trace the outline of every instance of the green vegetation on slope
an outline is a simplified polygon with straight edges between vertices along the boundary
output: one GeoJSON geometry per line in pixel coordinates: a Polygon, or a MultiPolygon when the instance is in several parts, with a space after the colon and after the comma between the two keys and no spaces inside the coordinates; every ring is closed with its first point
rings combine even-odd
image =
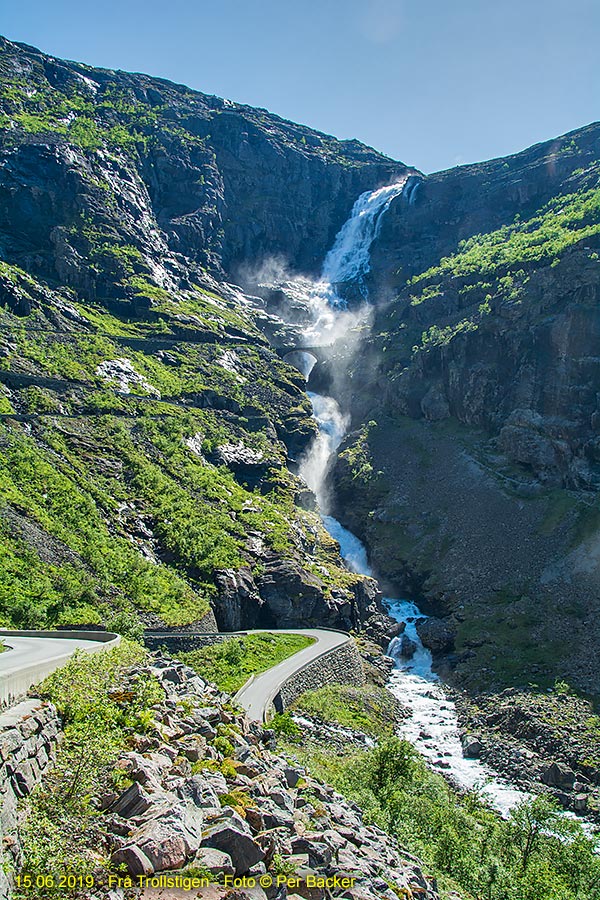
{"type": "MultiPolygon", "coordinates": [[[[304,554],[303,528],[314,534],[316,517],[295,508],[295,481],[286,469],[286,452],[278,437],[292,431],[309,439],[314,430],[308,398],[301,392],[301,376],[265,347],[248,319],[244,338],[222,337],[232,321],[244,322],[223,299],[187,292],[168,301],[174,309],[180,299],[190,317],[184,339],[178,335],[178,322],[166,313],[158,333],[151,322],[126,319],[87,303],[73,304],[71,292],[56,292],[6,263],[0,271],[12,299],[0,312],[3,360],[0,369],[0,399],[6,403],[0,417],[0,551],[3,561],[0,583],[0,623],[22,627],[107,622],[124,610],[135,617],[137,609],[149,623],[180,625],[201,620],[215,594],[215,573],[225,568],[260,565],[247,551],[248,534],[260,535],[266,549],[287,556],[304,554]],[[249,454],[256,468],[225,465],[221,448],[249,454]],[[214,318],[210,340],[206,339],[206,302],[214,318]],[[27,315],[15,314],[15,304],[28,303],[27,315]]],[[[326,588],[350,584],[354,578],[339,566],[331,546],[323,534],[305,565],[316,569],[326,588]]]]}
{"type": "Polygon", "coordinates": [[[216,684],[222,690],[233,693],[240,689],[252,674],[259,674],[315,642],[312,638],[298,634],[281,634],[263,633],[242,636],[196,650],[180,654],[181,659],[193,668],[205,679],[216,684]]]}
{"type": "Polygon", "coordinates": [[[475,235],[459,243],[456,251],[407,281],[394,302],[379,315],[376,330],[386,356],[386,367],[402,370],[416,351],[426,352],[447,345],[457,336],[491,326],[491,319],[507,306],[523,305],[530,295],[541,272],[558,267],[571,252],[581,252],[588,262],[599,259],[600,231],[600,168],[596,161],[586,168],[574,172],[567,184],[571,190],[554,198],[526,219],[517,215],[512,223],[490,232],[475,235]]]}
{"type": "Polygon", "coordinates": [[[94,611],[100,597],[117,591],[124,605],[156,611],[167,624],[178,624],[188,616],[199,619],[209,608],[176,573],[161,564],[155,565],[144,559],[125,538],[112,535],[98,506],[103,502],[109,507],[116,502],[107,495],[85,489],[48,460],[29,438],[0,427],[4,445],[0,460],[0,495],[11,510],[18,511],[17,532],[24,516],[40,526],[41,533],[57,539],[64,550],[62,564],[50,564],[21,538],[11,535],[8,525],[2,523],[0,530],[0,611],[6,623],[29,627],[38,627],[58,621],[91,623],[99,621],[99,613],[94,611]]]}
{"type": "Polygon", "coordinates": [[[565,249],[594,235],[600,234],[600,188],[593,188],[556,197],[542,208],[538,214],[522,222],[518,215],[514,222],[488,234],[479,234],[459,243],[456,253],[440,260],[439,264],[414,277],[409,284],[418,285],[427,281],[428,286],[420,297],[416,296],[413,302],[417,303],[433,294],[431,283],[436,276],[466,276],[476,273],[482,277],[493,275],[500,269],[554,259],[565,249]]]}
{"type": "Polygon", "coordinates": [[[328,723],[336,723],[344,727],[363,732],[374,737],[382,737],[392,735],[397,719],[397,711],[392,697],[387,689],[370,684],[360,687],[345,685],[329,685],[302,694],[293,705],[293,710],[328,723]]]}
{"type": "MultiPolygon", "coordinates": [[[[61,877],[68,873],[90,878],[97,864],[100,813],[92,801],[93,796],[111,786],[124,790],[123,773],[113,769],[119,753],[126,749],[132,735],[146,732],[152,721],[152,705],[163,698],[164,693],[157,680],[144,673],[128,682],[127,691],[120,690],[127,669],[146,662],[147,652],[135,644],[123,640],[120,646],[92,655],[78,651],[66,666],[51,675],[38,689],[39,694],[56,705],[64,721],[64,739],[61,744],[56,764],[40,786],[35,789],[28,800],[26,817],[21,830],[24,857],[22,872],[47,876],[48,887],[38,884],[36,897],[74,896],[78,891],[58,888],[61,877]]],[[[15,900],[30,900],[32,892],[25,890],[15,892],[15,900]]]]}
{"type": "Polygon", "coordinates": [[[485,806],[476,794],[457,795],[440,776],[431,772],[410,744],[392,736],[371,751],[335,754],[325,747],[288,745],[289,751],[307,765],[313,775],[331,784],[361,807],[367,821],[375,822],[398,839],[402,847],[421,858],[428,869],[438,878],[443,898],[450,890],[458,890],[465,900],[595,900],[600,897],[600,862],[595,841],[586,837],[578,823],[565,818],[544,797],[522,803],[504,820],[485,806]]]}

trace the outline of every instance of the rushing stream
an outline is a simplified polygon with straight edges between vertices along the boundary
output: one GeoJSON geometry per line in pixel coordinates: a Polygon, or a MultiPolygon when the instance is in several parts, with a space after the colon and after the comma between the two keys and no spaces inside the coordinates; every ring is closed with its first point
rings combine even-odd
{"type": "MultiPolygon", "coordinates": [[[[412,714],[401,725],[399,733],[413,744],[432,765],[463,789],[479,788],[503,814],[528,795],[513,788],[482,763],[463,756],[455,706],[445,693],[439,677],[433,672],[431,653],[423,646],[416,629],[416,621],[424,616],[413,602],[397,598],[386,598],[385,602],[392,617],[406,625],[404,634],[417,646],[411,659],[401,656],[401,638],[392,639],[388,652],[397,664],[387,687],[412,714]]],[[[360,284],[369,267],[369,251],[382,217],[392,200],[403,192],[404,181],[360,196],[325,260],[321,280],[313,286],[308,302],[314,312],[315,336],[321,335],[323,343],[329,343],[333,320],[344,315],[345,303],[336,292],[337,285],[350,280],[360,284]]],[[[340,545],[342,557],[351,571],[373,577],[365,548],[360,540],[331,516],[327,480],[329,467],[349,425],[349,417],[342,412],[334,398],[309,392],[319,432],[300,465],[300,474],[316,496],[325,528],[340,545]]],[[[298,351],[298,368],[303,369],[302,351],[298,351]]]]}

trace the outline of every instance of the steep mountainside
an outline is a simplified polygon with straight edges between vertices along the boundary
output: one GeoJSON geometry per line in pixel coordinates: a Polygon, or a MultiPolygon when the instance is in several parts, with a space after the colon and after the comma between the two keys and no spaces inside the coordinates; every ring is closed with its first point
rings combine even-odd
{"type": "Polygon", "coordinates": [[[1,470],[0,618],[18,626],[105,621],[135,628],[137,612],[150,624],[214,626],[211,604],[221,628],[317,622],[350,627],[376,609],[374,583],[347,573],[316,515],[294,506],[303,487],[286,468],[315,434],[302,376],[278,358],[257,327],[265,312],[225,282],[223,274],[283,253],[299,267],[314,268],[358,194],[405,168],[355,142],[343,143],[267,114],[141,75],[110,72],[52,59],[33,49],[3,40],[0,45],[0,132],[1,470]]]}
{"type": "Polygon", "coordinates": [[[210,607],[222,628],[320,623],[350,627],[378,610],[374,582],[347,573],[313,511],[303,483],[290,473],[315,432],[303,378],[279,357],[294,339],[274,310],[307,322],[282,291],[261,290],[265,301],[247,296],[230,282],[252,286],[279,259],[288,273],[315,275],[359,194],[408,176],[407,186],[380,219],[367,280],[375,307],[372,331],[350,360],[346,346],[335,346],[314,370],[312,387],[332,383],[352,412],[354,430],[341,449],[335,473],[337,514],[368,543],[376,569],[388,580],[419,595],[449,621],[455,637],[454,677],[473,685],[550,684],[557,675],[598,693],[600,419],[599,320],[600,126],[593,125],[517,155],[426,177],[354,141],[344,143],[272,115],[147,76],[108,71],[53,59],[30,47],[0,41],[0,245],[2,470],[0,615],[18,625],[124,619],[157,625],[214,624],[210,607]]]}
{"type": "Polygon", "coordinates": [[[380,299],[369,344],[353,367],[355,423],[364,422],[342,449],[337,469],[338,511],[367,540],[381,573],[424,594],[439,612],[452,614],[459,652],[456,676],[480,684],[551,684],[557,673],[593,692],[600,691],[597,662],[600,585],[598,580],[600,369],[598,350],[600,327],[600,126],[594,125],[509,158],[441,173],[422,180],[392,204],[372,251],[371,282],[380,299]]]}
{"type": "MultiPolygon", "coordinates": [[[[358,194],[405,172],[407,168],[355,141],[344,142],[281,119],[263,110],[239,105],[149,76],[102,70],[49,58],[35,49],[2,40],[0,74],[3,85],[0,107],[3,138],[2,216],[0,220],[10,258],[86,293],[90,299],[112,297],[117,289],[111,272],[80,272],[80,258],[92,255],[115,229],[124,241],[137,232],[142,256],[184,254],[187,262],[237,274],[241,267],[254,268],[267,257],[283,256],[299,269],[316,270],[358,194]],[[85,225],[90,216],[95,229],[93,234],[85,225]]],[[[164,271],[153,271],[160,282],[168,279],[172,260],[165,260],[164,271]]],[[[126,281],[118,295],[135,293],[136,285],[126,281]]]]}

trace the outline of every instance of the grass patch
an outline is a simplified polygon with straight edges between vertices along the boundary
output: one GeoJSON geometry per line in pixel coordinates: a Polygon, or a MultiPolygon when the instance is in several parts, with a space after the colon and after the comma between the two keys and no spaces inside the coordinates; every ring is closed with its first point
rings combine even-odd
{"type": "Polygon", "coordinates": [[[233,693],[240,689],[252,674],[259,674],[263,672],[313,643],[315,639],[299,634],[280,634],[262,633],[233,638],[222,643],[181,654],[182,660],[196,670],[203,678],[214,683],[222,690],[233,693]]]}
{"type": "Polygon", "coordinates": [[[575,498],[564,490],[554,490],[549,495],[544,515],[538,529],[541,534],[546,535],[551,535],[554,531],[577,505],[575,498]]]}
{"type": "Polygon", "coordinates": [[[392,734],[397,719],[393,699],[386,689],[371,685],[360,687],[345,685],[330,685],[302,694],[293,705],[293,710],[303,714],[309,715],[329,723],[333,722],[345,727],[363,732],[375,737],[381,737],[392,734]]]}

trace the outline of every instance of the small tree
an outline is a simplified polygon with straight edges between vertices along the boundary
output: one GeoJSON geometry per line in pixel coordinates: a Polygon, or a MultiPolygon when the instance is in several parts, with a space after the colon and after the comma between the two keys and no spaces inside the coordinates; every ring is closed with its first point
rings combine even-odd
{"type": "Polygon", "coordinates": [[[533,799],[524,801],[511,810],[508,822],[508,835],[513,845],[517,849],[521,867],[524,873],[528,867],[532,858],[538,850],[544,835],[560,837],[564,835],[570,830],[569,825],[561,815],[554,801],[540,794],[533,799]]]}

